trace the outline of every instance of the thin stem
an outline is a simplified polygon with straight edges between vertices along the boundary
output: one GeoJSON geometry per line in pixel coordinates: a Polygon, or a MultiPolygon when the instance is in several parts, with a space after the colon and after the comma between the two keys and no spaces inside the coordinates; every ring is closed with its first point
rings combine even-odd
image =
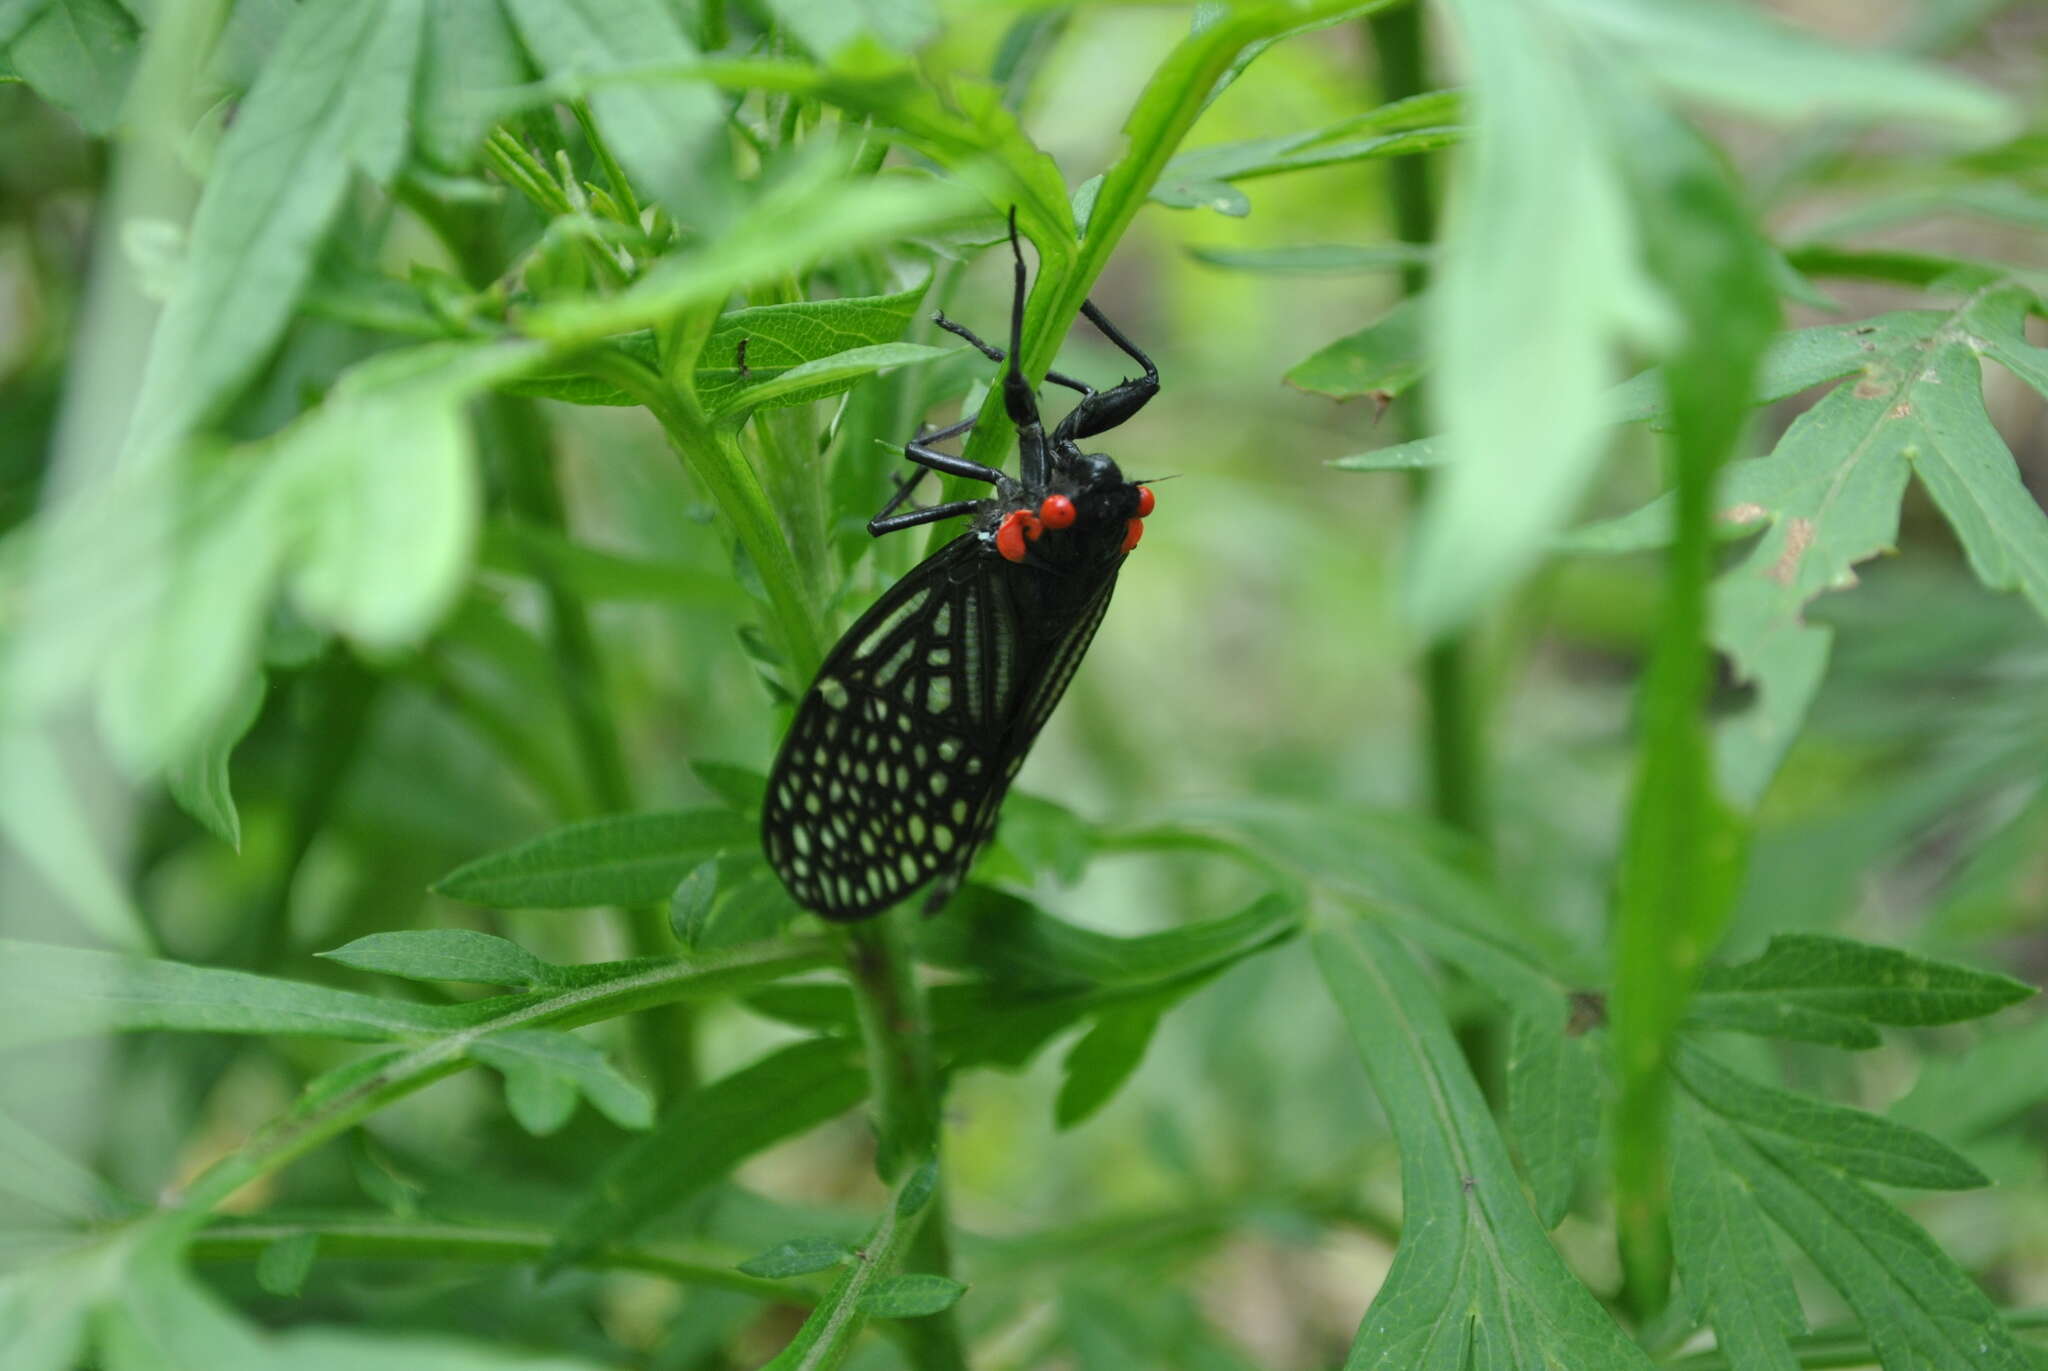
{"type": "MultiPolygon", "coordinates": [[[[1437,819],[1475,839],[1483,859],[1488,829],[1483,771],[1485,747],[1473,667],[1474,645],[1466,633],[1434,641],[1425,651],[1421,672],[1426,703],[1431,806],[1437,819]]],[[[1423,9],[1413,3],[1374,14],[1366,22],[1379,63],[1380,98],[1391,103],[1431,89],[1423,9]]],[[[1392,159],[1385,164],[1389,204],[1397,237],[1404,243],[1427,245],[1436,241],[1435,159],[1420,155],[1392,159]]],[[[1410,390],[1395,418],[1407,438],[1416,436],[1410,416],[1425,412],[1420,386],[1410,390]]],[[[1427,288],[1429,267],[1418,260],[1402,267],[1403,295],[1416,296],[1427,288]]],[[[1433,473],[1420,469],[1409,473],[1411,500],[1418,506],[1427,494],[1433,473]]]]}
{"type": "MultiPolygon", "coordinates": [[[[561,1235],[553,1230],[473,1227],[380,1219],[373,1221],[332,1221],[237,1223],[210,1228],[195,1238],[188,1250],[197,1260],[223,1262],[255,1260],[270,1244],[290,1238],[311,1237],[318,1240],[320,1258],[386,1261],[450,1261],[517,1264],[538,1263],[558,1252],[561,1235]]],[[[777,1303],[807,1306],[816,1303],[816,1294],[798,1285],[746,1276],[726,1264],[693,1260],[652,1247],[617,1245],[582,1255],[571,1264],[588,1269],[633,1271],[667,1278],[678,1283],[732,1290],[777,1303]]]]}
{"type": "MultiPolygon", "coordinates": [[[[917,917],[913,909],[902,905],[878,918],[852,927],[847,933],[847,960],[871,1077],[878,1138],[877,1168],[884,1179],[892,1182],[928,1157],[939,1158],[942,1139],[941,1087],[932,1050],[929,1018],[905,921],[917,917]]],[[[921,1371],[964,1371],[966,1361],[956,1318],[950,1310],[903,1326],[914,1366],[921,1371]]],[[[951,1275],[950,1236],[942,1177],[907,1254],[907,1268],[921,1274],[951,1275]]]]}

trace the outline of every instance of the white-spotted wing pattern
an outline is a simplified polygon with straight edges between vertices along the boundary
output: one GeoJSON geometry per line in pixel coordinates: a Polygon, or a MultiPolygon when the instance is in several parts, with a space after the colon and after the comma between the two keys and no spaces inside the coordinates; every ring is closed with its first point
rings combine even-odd
{"type": "MultiPolygon", "coordinates": [[[[935,882],[925,907],[941,906],[964,879],[976,852],[992,836],[1001,802],[1032,741],[1057,704],[1105,613],[1115,582],[1115,566],[1088,581],[1086,603],[1049,605],[1030,577],[1043,575],[995,557],[972,532],[947,545],[898,582],[841,638],[803,699],[770,776],[763,811],[764,846],[774,869],[799,902],[833,920],[866,918],[935,882]]],[[[1059,588],[1069,593],[1083,588],[1070,581],[1059,588]]]]}

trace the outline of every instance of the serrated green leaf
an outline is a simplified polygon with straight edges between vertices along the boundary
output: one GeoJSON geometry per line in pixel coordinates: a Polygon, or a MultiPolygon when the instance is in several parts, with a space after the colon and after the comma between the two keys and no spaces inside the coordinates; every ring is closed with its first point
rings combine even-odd
{"type": "Polygon", "coordinates": [[[620,1238],[718,1181],[748,1156],[841,1114],[865,1097],[868,1079],[849,1043],[820,1040],[795,1043],[676,1099],[652,1132],[619,1151],[604,1167],[564,1225],[551,1264],[567,1263],[620,1238]]]}
{"type": "MultiPolygon", "coordinates": [[[[607,148],[628,174],[637,198],[659,202],[677,219],[707,231],[724,225],[734,181],[726,141],[724,104],[717,92],[700,81],[666,80],[599,82],[587,98],[607,148]]],[[[505,0],[506,8],[532,61],[551,76],[591,76],[651,65],[681,68],[700,57],[672,8],[661,0],[505,0]]]]}
{"type": "Polygon", "coordinates": [[[1090,1030],[1071,1048],[1062,1066],[1062,1079],[1054,1110],[1056,1128],[1072,1128],[1099,1110],[1136,1071],[1159,1023],[1160,1007],[1142,1002],[1108,1009],[1099,1014],[1090,1030]]]}
{"type": "Polygon", "coordinates": [[[285,1298],[295,1298],[299,1295],[316,1259],[319,1246],[319,1237],[317,1233],[303,1232],[281,1238],[267,1245],[257,1259],[254,1273],[258,1285],[268,1293],[285,1298]]]}
{"type": "MultiPolygon", "coordinates": [[[[1422,336],[1426,297],[1412,295],[1363,329],[1332,342],[1289,369],[1284,378],[1290,386],[1339,399],[1368,395],[1394,397],[1403,393],[1423,375],[1427,367],[1422,336]]],[[[1384,452],[1339,459],[1332,464],[1349,469],[1389,469],[1383,465],[1368,467],[1359,464],[1374,457],[1386,462],[1384,452]]]]}
{"type": "Polygon", "coordinates": [[[223,137],[192,220],[182,277],[153,334],[129,440],[130,448],[162,452],[211,417],[255,372],[284,330],[327,232],[357,173],[380,185],[396,173],[404,153],[422,28],[422,0],[323,0],[300,7],[223,137]]]}
{"type": "Polygon", "coordinates": [[[139,49],[139,28],[128,12],[113,0],[49,0],[33,18],[12,20],[21,25],[10,37],[0,37],[15,76],[44,99],[74,116],[89,133],[104,137],[115,131],[139,49]]]}
{"type": "Polygon", "coordinates": [[[1538,1217],[1546,1229],[1555,1228],[1567,1212],[1581,1175],[1592,1159],[1599,1138],[1601,1074],[1591,1039],[1568,1031],[1568,1008],[1560,999],[1547,1016],[1520,1011],[1512,1019],[1507,1070],[1507,1128],[1526,1175],[1538,1217]]]}
{"type": "Polygon", "coordinates": [[[1775,936],[1762,954],[1750,962],[1705,969],[1690,1011],[1691,1025],[1859,1048],[1876,1046],[1878,1037],[1872,1025],[1919,1027],[1958,1022],[1992,1013],[2036,993],[2031,987],[2000,974],[1981,972],[1897,950],[1817,933],[1775,936]]]}
{"type": "Polygon", "coordinates": [[[467,982],[534,990],[558,982],[557,969],[508,939],[467,929],[427,929],[370,934],[317,956],[358,969],[416,980],[467,982]]]}
{"type": "Polygon", "coordinates": [[[1749,1136],[1769,1135],[1847,1173],[1889,1185],[1929,1189],[1970,1189],[1990,1184],[1973,1164],[1934,1138],[1879,1116],[1776,1089],[1746,1078],[1695,1048],[1674,1056],[1676,1078],[1705,1108],[1742,1127],[1749,1136]]]}
{"type": "Polygon", "coordinates": [[[1806,1329],[1800,1301],[1754,1198],[1716,1151],[1691,1108],[1681,1107],[1674,1112],[1670,1215],[1674,1255],[1679,1277],[1699,1314],[1713,1326],[1719,1347],[1730,1365],[1762,1371],[1795,1371],[1800,1365],[1787,1340],[1806,1329]]]}
{"type": "Polygon", "coordinates": [[[1431,1216],[1430,1223],[1406,1225],[1391,1268],[1364,1319],[1345,1364],[1348,1371],[1379,1367],[1409,1371],[1506,1371],[1546,1362],[1578,1371],[1644,1370],[1651,1365],[1564,1264],[1522,1194],[1506,1149],[1420,966],[1390,936],[1360,918],[1336,918],[1315,928],[1310,941],[1328,990],[1342,1012],[1400,1146],[1404,1212],[1431,1216]]]}
{"type": "Polygon", "coordinates": [[[1910,398],[1921,439],[1909,456],[1915,472],[1955,532],[1978,579],[1991,590],[2019,590],[2041,615],[2048,616],[2048,518],[2021,479],[2019,466],[1986,411],[1973,351],[1959,342],[1938,348],[1927,360],[1932,379],[1925,375],[1910,388],[1910,398]]]}
{"type": "Polygon", "coordinates": [[[858,1304],[860,1312],[870,1317],[887,1318],[919,1318],[941,1313],[955,1305],[966,1291],[967,1285],[950,1278],[933,1274],[899,1274],[878,1279],[861,1298],[858,1304]]]}
{"type": "MultiPolygon", "coordinates": [[[[838,355],[900,341],[919,308],[932,277],[928,275],[902,291],[877,296],[800,301],[730,310],[720,315],[700,353],[693,380],[700,401],[709,413],[734,411],[761,400],[745,398],[793,370],[838,355]],[[746,342],[745,375],[740,372],[738,347],[746,342]]],[[[784,395],[775,403],[792,404],[837,393],[853,383],[851,379],[840,385],[819,384],[814,390],[784,395]]]]}
{"type": "Polygon", "coordinates": [[[1315,275],[1391,271],[1431,260],[1433,255],[1426,246],[1397,242],[1365,245],[1323,244],[1237,249],[1190,246],[1186,251],[1194,260],[1222,270],[1271,275],[1315,275]]]}
{"type": "Polygon", "coordinates": [[[441,880],[434,890],[450,898],[499,907],[569,908],[596,905],[639,905],[665,900],[684,877],[702,862],[726,850],[752,849],[756,832],[744,817],[725,810],[707,809],[618,816],[575,824],[468,863],[441,880]]]}
{"type": "Polygon", "coordinates": [[[1789,1144],[1739,1133],[1732,1125],[1712,1120],[1705,1125],[1715,1150],[1741,1178],[1776,1225],[1787,1233],[1858,1315],[1883,1365],[1940,1371],[2026,1371],[2028,1362],[1984,1292],[1919,1227],[1854,1181],[1789,1144]]]}
{"type": "Polygon", "coordinates": [[[416,1004],[239,972],[82,949],[0,940],[0,999],[14,1011],[0,1022],[0,1041],[35,1042],[102,1032],[162,1029],[178,1031],[326,1036],[351,1041],[390,1041],[460,1026],[465,1016],[459,1007],[416,1004]]]}
{"type": "Polygon", "coordinates": [[[775,1280],[810,1274],[840,1265],[855,1255],[852,1247],[840,1240],[829,1238],[804,1238],[785,1241],[768,1250],[737,1265],[739,1272],[765,1279],[775,1280]]]}

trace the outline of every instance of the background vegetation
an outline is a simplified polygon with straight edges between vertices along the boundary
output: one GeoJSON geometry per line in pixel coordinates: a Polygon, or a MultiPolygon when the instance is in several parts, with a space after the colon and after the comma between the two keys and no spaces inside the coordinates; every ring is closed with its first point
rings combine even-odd
{"type": "Polygon", "coordinates": [[[1013,5],[894,0],[0,0],[0,1358],[11,1371],[297,1368],[1131,1367],[2025,1368],[2048,1315],[2047,1019],[2025,1001],[2043,972],[2048,525],[2041,512],[2048,165],[2041,13],[1982,0],[1866,8],[1602,0],[1013,5]],[[932,308],[997,331],[1009,280],[999,223],[1013,205],[1036,258],[1025,360],[1108,382],[1124,361],[1073,319],[1090,294],[1159,358],[1167,392],[1108,445],[1132,475],[1171,477],[1107,623],[968,890],[943,914],[834,931],[790,908],[753,846],[760,771],[830,635],[931,544],[863,533],[916,424],[984,406],[971,455],[1008,452],[985,361],[928,324],[932,308]]]}

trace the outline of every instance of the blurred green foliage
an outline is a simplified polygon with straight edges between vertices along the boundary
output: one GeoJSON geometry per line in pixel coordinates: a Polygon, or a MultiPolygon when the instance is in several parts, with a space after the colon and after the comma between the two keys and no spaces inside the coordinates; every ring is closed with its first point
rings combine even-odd
{"type": "Polygon", "coordinates": [[[2039,980],[2048,897],[2048,516],[2044,518],[2048,144],[2040,14],[1993,0],[1926,0],[1889,32],[1823,6],[1632,0],[1003,4],[900,0],[0,0],[0,1363],[16,1369],[962,1367],[2020,1367],[2038,1365],[2048,1208],[2039,980]],[[1000,336],[1011,209],[1034,249],[1022,361],[1107,384],[1126,360],[1074,317],[1091,297],[1158,358],[1165,394],[1105,442],[1132,476],[1170,479],[1104,628],[966,889],[932,921],[901,910],[849,933],[798,911],[756,850],[762,767],[832,635],[951,529],[869,540],[907,436],[979,409],[970,455],[1000,463],[1011,437],[984,358],[929,322],[934,309],[1000,336]]]}

